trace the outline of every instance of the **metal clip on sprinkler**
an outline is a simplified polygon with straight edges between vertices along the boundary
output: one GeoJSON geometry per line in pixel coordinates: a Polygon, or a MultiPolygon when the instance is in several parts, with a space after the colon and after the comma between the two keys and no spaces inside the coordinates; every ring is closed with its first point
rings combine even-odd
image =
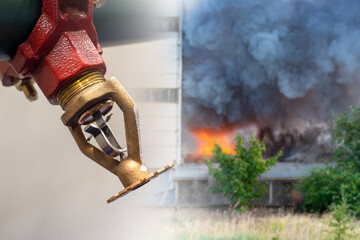
{"type": "Polygon", "coordinates": [[[114,174],[119,177],[125,189],[109,199],[109,203],[123,196],[148,182],[155,177],[174,166],[174,164],[170,164],[150,174],[147,167],[142,163],[138,113],[135,103],[117,80],[113,78],[106,81],[104,77],[106,70],[105,63],[101,56],[102,50],[97,37],[97,33],[93,23],[93,6],[100,7],[104,4],[105,0],[42,0],[42,13],[28,39],[18,47],[16,53],[10,61],[0,64],[0,76],[4,85],[9,86],[14,85],[25,93],[26,97],[30,100],[36,99],[37,95],[32,85],[34,79],[51,104],[59,104],[65,112],[62,117],[62,121],[69,129],[81,151],[87,156],[114,174]],[[126,148],[122,148],[111,131],[108,123],[110,116],[106,117],[113,107],[115,102],[124,114],[126,137],[126,148]],[[82,126],[86,126],[84,130],[92,135],[101,149],[94,147],[84,136],[82,126]]]}
{"type": "Polygon", "coordinates": [[[88,157],[119,177],[125,189],[110,198],[107,202],[109,203],[140,187],[175,165],[172,163],[152,173],[150,173],[147,167],[142,163],[138,112],[136,105],[132,99],[116,78],[110,78],[107,82],[99,71],[92,71],[81,75],[69,85],[63,88],[58,95],[58,101],[65,112],[61,118],[63,122],[69,129],[81,151],[88,157]],[[104,117],[111,109],[115,102],[122,111],[124,116],[126,140],[127,149],[120,146],[110,129],[107,123],[111,118],[104,119],[104,117]],[[85,125],[85,131],[91,134],[99,145],[102,151],[89,143],[89,139],[85,138],[81,125],[85,125]]]}

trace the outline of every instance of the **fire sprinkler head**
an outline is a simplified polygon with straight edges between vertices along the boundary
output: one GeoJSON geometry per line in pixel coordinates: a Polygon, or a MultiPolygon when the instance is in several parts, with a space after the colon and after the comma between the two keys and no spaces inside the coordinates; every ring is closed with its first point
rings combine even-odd
{"type": "Polygon", "coordinates": [[[90,71],[80,75],[60,91],[58,95],[58,101],[65,112],[62,117],[63,123],[68,127],[78,146],[85,155],[119,177],[125,189],[120,192],[109,199],[108,204],[113,201],[142,186],[157,176],[173,167],[174,163],[169,164],[152,173],[150,173],[147,167],[142,163],[139,120],[137,108],[133,100],[122,86],[117,79],[113,78],[106,81],[100,71],[90,71]],[[126,141],[126,148],[121,147],[108,125],[109,117],[103,116],[111,110],[113,104],[117,104],[122,111],[124,116],[126,141]],[[93,146],[85,136],[81,126],[86,125],[84,130],[92,135],[101,149],[93,146]]]}

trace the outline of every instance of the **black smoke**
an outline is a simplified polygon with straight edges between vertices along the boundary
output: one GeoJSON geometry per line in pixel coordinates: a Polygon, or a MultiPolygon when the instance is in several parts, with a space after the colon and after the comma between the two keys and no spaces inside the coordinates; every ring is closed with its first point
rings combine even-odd
{"type": "Polygon", "coordinates": [[[184,102],[183,113],[187,125],[191,127],[218,127],[224,124],[245,124],[253,122],[261,126],[288,128],[297,124],[298,120],[315,122],[327,121],[333,112],[343,112],[348,106],[359,102],[360,62],[360,1],[354,0],[184,0],[183,24],[183,98],[184,102]]]}

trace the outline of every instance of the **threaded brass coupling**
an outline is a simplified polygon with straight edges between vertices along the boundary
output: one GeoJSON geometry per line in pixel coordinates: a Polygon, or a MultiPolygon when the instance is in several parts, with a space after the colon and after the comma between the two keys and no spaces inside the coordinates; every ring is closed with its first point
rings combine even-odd
{"type": "Polygon", "coordinates": [[[66,86],[61,89],[57,95],[57,99],[61,107],[64,108],[64,107],[69,100],[74,96],[83,90],[98,83],[106,81],[104,77],[100,71],[96,70],[92,70],[79,75],[72,79],[66,86]]]}

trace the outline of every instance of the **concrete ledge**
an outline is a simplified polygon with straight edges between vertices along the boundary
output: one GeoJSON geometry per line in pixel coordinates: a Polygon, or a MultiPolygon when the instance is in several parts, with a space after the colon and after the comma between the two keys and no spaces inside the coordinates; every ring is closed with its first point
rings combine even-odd
{"type": "MultiPolygon", "coordinates": [[[[261,176],[258,180],[291,180],[300,178],[305,176],[311,169],[321,167],[325,167],[325,165],[321,163],[289,163],[279,162],[272,168],[261,176]]],[[[195,163],[191,163],[187,164],[180,165],[176,167],[173,179],[176,181],[199,180],[209,180],[209,174],[207,166],[204,164],[195,163]]]]}

